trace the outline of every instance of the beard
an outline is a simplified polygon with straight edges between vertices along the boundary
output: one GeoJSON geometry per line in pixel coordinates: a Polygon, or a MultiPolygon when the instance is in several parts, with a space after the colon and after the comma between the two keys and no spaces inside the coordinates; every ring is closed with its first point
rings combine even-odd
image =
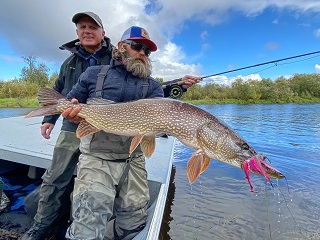
{"type": "Polygon", "coordinates": [[[126,67],[127,71],[131,72],[133,75],[142,78],[147,78],[151,76],[152,71],[152,67],[151,62],[149,58],[145,56],[137,55],[131,58],[127,52],[123,52],[125,53],[122,53],[122,57],[124,64],[126,67]]]}

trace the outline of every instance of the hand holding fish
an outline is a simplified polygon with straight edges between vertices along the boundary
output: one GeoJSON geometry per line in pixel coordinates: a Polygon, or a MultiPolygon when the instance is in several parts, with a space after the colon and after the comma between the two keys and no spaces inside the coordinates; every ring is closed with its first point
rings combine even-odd
{"type": "Polygon", "coordinates": [[[44,116],[62,113],[62,116],[73,122],[80,122],[76,133],[79,138],[95,133],[102,130],[107,132],[124,136],[131,136],[133,137],[129,151],[129,155],[140,145],[142,151],[148,159],[153,153],[155,148],[155,138],[165,133],[178,139],[181,143],[196,151],[192,155],[188,162],[187,169],[187,175],[191,184],[197,179],[199,175],[205,171],[209,165],[211,159],[217,160],[243,170],[250,186],[252,192],[253,188],[250,177],[250,172],[264,177],[269,183],[271,178],[280,179],[285,177],[282,173],[264,161],[268,158],[263,154],[259,154],[238,134],[219,119],[207,112],[193,105],[173,99],[157,98],[143,99],[127,102],[117,103],[104,99],[92,99],[85,104],[78,104],[78,100],[74,99],[70,102],[59,93],[49,88],[42,88],[39,93],[38,97],[41,107],[29,113],[26,117],[44,116]]]}
{"type": "MultiPolygon", "coordinates": [[[[81,107],[79,106],[77,107],[70,107],[65,110],[61,113],[62,116],[70,121],[70,122],[77,123],[81,122],[84,119],[80,117],[79,118],[78,114],[81,110],[81,107]]],[[[71,102],[73,104],[77,104],[79,103],[77,99],[72,99],[71,102]]]]}

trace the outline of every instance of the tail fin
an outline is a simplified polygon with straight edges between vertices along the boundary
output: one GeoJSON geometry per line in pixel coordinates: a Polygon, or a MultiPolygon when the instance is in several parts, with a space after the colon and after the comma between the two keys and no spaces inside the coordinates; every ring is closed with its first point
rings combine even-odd
{"type": "Polygon", "coordinates": [[[56,114],[60,114],[61,112],[56,109],[59,99],[64,99],[64,96],[58,92],[51,88],[44,87],[39,90],[38,95],[38,100],[41,106],[41,107],[38,108],[34,110],[24,117],[27,118],[38,116],[47,116],[56,114]]]}
{"type": "Polygon", "coordinates": [[[40,107],[32,111],[24,117],[27,118],[29,118],[39,116],[48,116],[56,114],[60,114],[61,112],[62,111],[58,111],[56,108],[57,105],[55,104],[56,105],[52,105],[40,107]]]}

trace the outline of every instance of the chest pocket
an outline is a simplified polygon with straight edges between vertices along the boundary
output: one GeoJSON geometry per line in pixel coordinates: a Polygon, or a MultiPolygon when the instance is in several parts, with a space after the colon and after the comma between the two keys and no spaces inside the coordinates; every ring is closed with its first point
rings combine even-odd
{"type": "MultiPolygon", "coordinates": [[[[110,65],[104,65],[100,71],[97,76],[97,80],[95,94],[97,98],[101,97],[102,95],[102,89],[104,81],[105,78],[110,67],[110,65]]],[[[146,98],[148,92],[149,86],[148,78],[144,78],[143,83],[143,94],[142,98],[146,98]]]]}

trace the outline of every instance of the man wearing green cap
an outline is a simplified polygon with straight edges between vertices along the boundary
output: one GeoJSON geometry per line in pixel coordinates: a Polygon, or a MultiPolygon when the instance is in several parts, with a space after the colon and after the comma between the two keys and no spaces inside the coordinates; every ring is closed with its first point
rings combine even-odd
{"type": "MultiPolygon", "coordinates": [[[[40,190],[37,212],[34,217],[34,221],[32,227],[19,239],[24,240],[40,240],[50,233],[52,226],[59,221],[60,217],[68,212],[68,206],[64,203],[68,202],[69,195],[66,189],[69,183],[72,184],[72,180],[79,154],[79,140],[74,133],[78,125],[70,122],[66,119],[63,119],[63,124],[55,146],[51,165],[46,171],[42,177],[43,181],[40,190]]],[[[69,51],[72,53],[63,63],[60,69],[59,76],[55,83],[54,89],[65,95],[69,92],[77,81],[81,73],[85,71],[87,67],[97,65],[105,65],[110,63],[112,51],[112,46],[110,43],[110,39],[106,37],[102,22],[99,16],[91,12],[82,12],[74,15],[72,21],[76,26],[76,31],[78,38],[61,46],[60,49],[69,51]]],[[[49,139],[55,124],[60,115],[55,115],[44,117],[41,129],[41,133],[44,138],[49,139]]]]}

